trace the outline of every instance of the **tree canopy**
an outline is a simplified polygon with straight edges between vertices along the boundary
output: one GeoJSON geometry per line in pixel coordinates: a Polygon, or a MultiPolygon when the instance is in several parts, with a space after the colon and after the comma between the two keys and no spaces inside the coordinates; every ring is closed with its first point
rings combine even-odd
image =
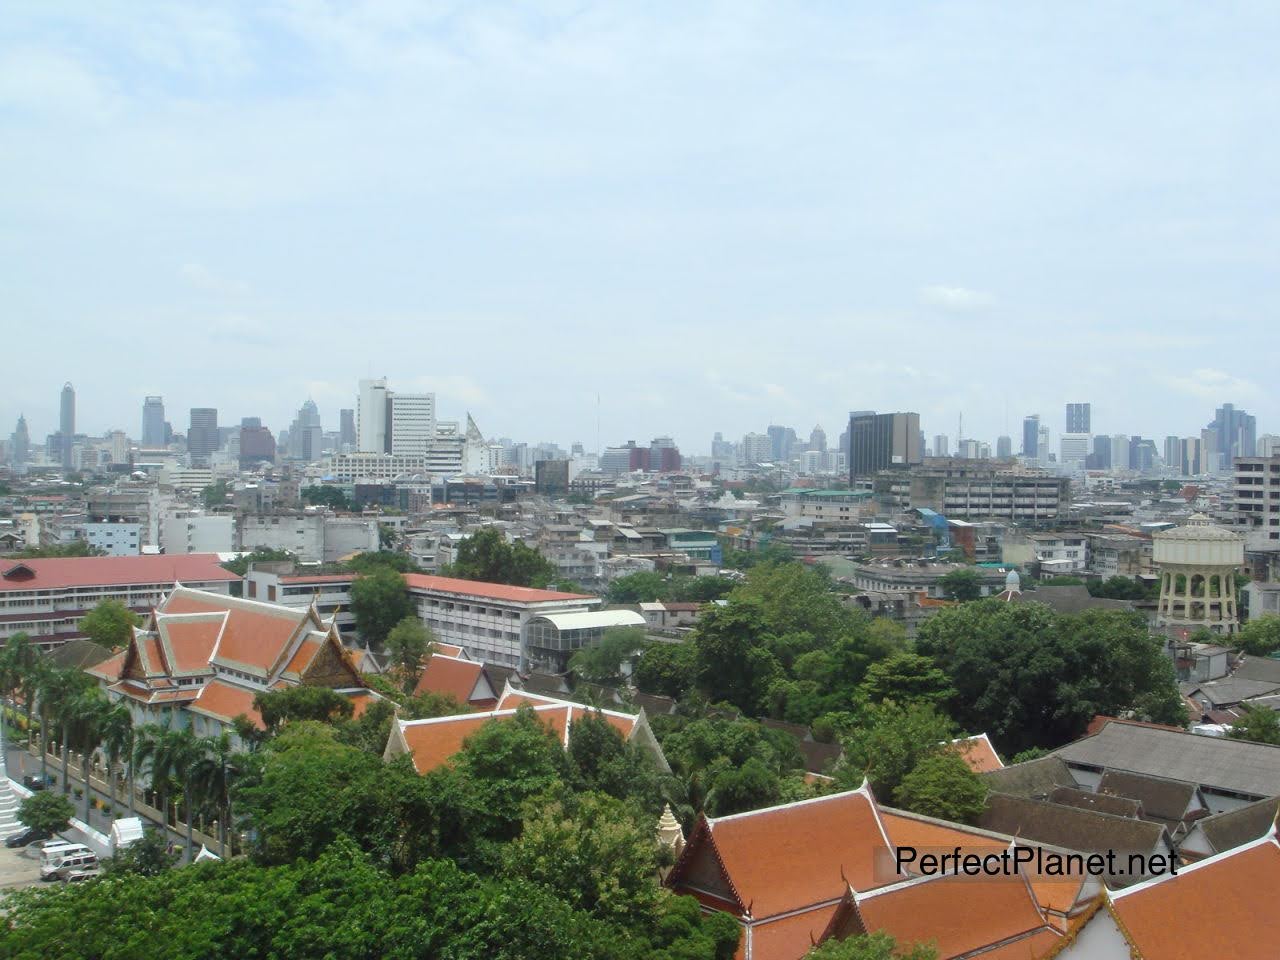
{"type": "Polygon", "coordinates": [[[328,485],[314,485],[306,487],[302,490],[302,497],[305,503],[327,507],[336,511],[351,511],[352,503],[343,490],[339,487],[328,485]]]}
{"type": "Polygon", "coordinates": [[[1266,656],[1280,649],[1280,615],[1270,614],[1250,619],[1241,629],[1236,638],[1239,646],[1246,654],[1257,656],[1266,656]]]}
{"type": "Polygon", "coordinates": [[[577,677],[588,682],[603,684],[616,684],[622,681],[622,664],[646,647],[646,636],[642,627],[612,627],[605,630],[600,641],[596,644],[581,648],[570,659],[569,667],[577,677]]]}
{"type": "Polygon", "coordinates": [[[259,547],[234,559],[223,563],[222,567],[243,578],[248,572],[249,565],[256,563],[288,561],[296,560],[295,556],[287,551],[271,548],[259,547]]]}
{"type": "Polygon", "coordinates": [[[95,606],[80,622],[80,629],[89,639],[110,650],[114,650],[127,645],[131,641],[133,627],[139,623],[139,618],[119,599],[105,599],[98,602],[95,606]]]}
{"type": "Polygon", "coordinates": [[[18,819],[29,827],[51,834],[55,834],[67,829],[75,811],[71,801],[61,794],[52,790],[36,792],[22,800],[17,811],[18,819]]]}
{"type": "Polygon", "coordinates": [[[500,530],[495,527],[485,527],[458,543],[454,562],[448,569],[448,575],[465,579],[529,587],[544,588],[556,575],[555,567],[535,549],[519,541],[508,543],[500,530]]]}
{"type": "Polygon", "coordinates": [[[402,574],[387,566],[379,565],[369,573],[359,576],[353,583],[351,589],[351,610],[355,618],[357,631],[363,640],[372,645],[382,645],[395,625],[414,614],[413,605],[402,574]]]}

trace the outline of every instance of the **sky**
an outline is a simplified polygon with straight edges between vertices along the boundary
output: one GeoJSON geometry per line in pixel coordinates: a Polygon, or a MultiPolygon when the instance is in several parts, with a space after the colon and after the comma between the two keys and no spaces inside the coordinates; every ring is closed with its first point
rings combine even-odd
{"type": "Polygon", "coordinates": [[[1058,434],[1066,401],[1092,401],[1095,433],[1195,435],[1224,401],[1258,415],[1258,432],[1280,432],[1280,263],[1279,5],[1272,3],[1001,3],[519,2],[75,2],[8,0],[0,32],[0,434],[25,411],[36,439],[55,429],[62,381],[76,384],[80,432],[140,431],[143,396],[162,394],[175,430],[185,430],[188,407],[217,406],[223,424],[256,414],[278,431],[310,396],[331,430],[364,377],[385,375],[396,390],[435,390],[442,418],[474,416],[486,436],[608,445],[669,434],[688,453],[707,452],[714,430],[733,440],[774,422],[838,436],[851,409],[918,410],[924,432],[994,439],[1037,411],[1058,434]]]}

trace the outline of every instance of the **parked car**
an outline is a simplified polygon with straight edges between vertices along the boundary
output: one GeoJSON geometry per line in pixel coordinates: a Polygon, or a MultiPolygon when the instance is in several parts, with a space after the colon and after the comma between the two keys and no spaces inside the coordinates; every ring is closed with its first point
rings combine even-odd
{"type": "Polygon", "coordinates": [[[48,839],[50,835],[45,831],[29,827],[20,832],[9,837],[4,841],[7,848],[17,848],[24,847],[31,843],[48,839]]]}
{"type": "Polygon", "coordinates": [[[100,875],[100,870],[96,867],[86,868],[71,870],[60,876],[64,883],[73,883],[82,882],[91,879],[100,875]]]}
{"type": "Polygon", "coordinates": [[[23,777],[23,785],[27,788],[34,791],[43,790],[57,782],[52,775],[38,775],[27,775],[23,777]]]}

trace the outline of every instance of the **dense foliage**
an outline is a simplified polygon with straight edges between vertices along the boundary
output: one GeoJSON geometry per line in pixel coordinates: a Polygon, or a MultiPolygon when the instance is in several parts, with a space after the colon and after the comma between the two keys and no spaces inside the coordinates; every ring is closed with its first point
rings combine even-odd
{"type": "Polygon", "coordinates": [[[357,630],[364,641],[372,645],[381,645],[395,625],[414,614],[414,608],[402,574],[388,566],[379,565],[368,573],[360,576],[351,585],[351,611],[355,618],[357,630]]]}
{"type": "Polygon", "coordinates": [[[460,542],[457,548],[454,563],[444,571],[447,575],[464,579],[529,587],[545,588],[555,576],[555,567],[535,549],[519,541],[509,543],[497,527],[485,527],[460,542]]]}
{"type": "Polygon", "coordinates": [[[656,571],[641,571],[613,579],[609,584],[605,596],[606,602],[616,604],[634,604],[644,602],[709,602],[723,597],[732,590],[735,582],[725,577],[708,576],[696,577],[660,573],[656,571]]]}
{"type": "Polygon", "coordinates": [[[1257,656],[1266,656],[1280,650],[1280,615],[1271,614],[1250,619],[1241,629],[1236,639],[1239,646],[1246,654],[1257,656]]]}
{"type": "Polygon", "coordinates": [[[80,630],[91,640],[110,650],[118,649],[128,644],[132,636],[132,628],[139,623],[139,618],[122,601],[115,599],[103,599],[80,621],[80,630]]]}
{"type": "Polygon", "coordinates": [[[251,564],[266,562],[291,561],[296,559],[293,554],[279,549],[259,547],[232,560],[222,563],[223,567],[241,577],[246,575],[251,564]]]}

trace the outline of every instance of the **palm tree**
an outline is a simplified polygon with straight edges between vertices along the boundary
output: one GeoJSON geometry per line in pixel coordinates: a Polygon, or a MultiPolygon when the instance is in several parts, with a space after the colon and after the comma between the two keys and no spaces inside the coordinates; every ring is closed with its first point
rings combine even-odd
{"type": "Polygon", "coordinates": [[[114,805],[116,797],[115,784],[115,768],[122,757],[128,762],[128,807],[131,817],[134,812],[132,751],[134,739],[134,732],[131,714],[125,705],[117,703],[108,708],[101,720],[100,735],[107,763],[107,772],[112,805],[114,805]]]}
{"type": "Polygon", "coordinates": [[[239,761],[240,754],[232,748],[230,732],[223,732],[219,736],[202,738],[198,741],[200,752],[188,774],[195,791],[202,801],[212,804],[216,810],[219,824],[219,841],[223,858],[227,858],[228,839],[230,834],[231,808],[231,786],[242,770],[239,761]]]}
{"type": "Polygon", "coordinates": [[[103,741],[103,730],[107,717],[114,708],[98,687],[91,687],[73,701],[70,708],[74,715],[72,739],[81,753],[81,769],[84,786],[85,811],[84,822],[88,824],[92,798],[91,778],[93,757],[103,741]]]}
{"type": "Polygon", "coordinates": [[[184,792],[183,809],[187,824],[186,843],[187,863],[192,861],[193,829],[192,797],[194,783],[190,775],[203,750],[199,739],[188,728],[178,729],[148,725],[140,730],[135,748],[135,764],[148,769],[152,787],[160,794],[162,817],[167,828],[168,814],[168,784],[171,779],[182,779],[184,792]]]}
{"type": "Polygon", "coordinates": [[[47,730],[46,717],[54,720],[61,728],[61,747],[63,763],[63,794],[69,792],[69,758],[72,727],[77,721],[80,707],[77,701],[93,684],[93,679],[78,669],[64,668],[53,668],[43,676],[40,695],[44,752],[47,753],[47,730]]]}

